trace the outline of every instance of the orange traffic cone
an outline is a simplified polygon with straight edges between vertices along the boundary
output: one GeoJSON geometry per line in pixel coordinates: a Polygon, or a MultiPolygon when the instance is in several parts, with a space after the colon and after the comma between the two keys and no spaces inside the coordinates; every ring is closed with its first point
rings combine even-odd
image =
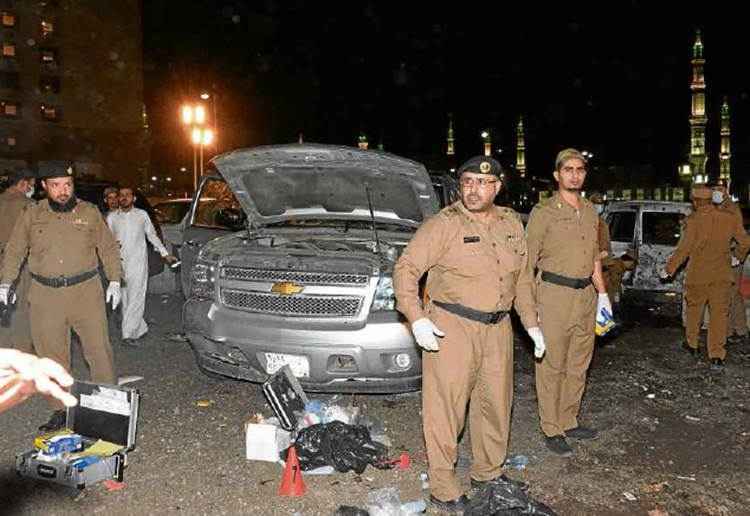
{"type": "Polygon", "coordinates": [[[302,477],[302,472],[298,460],[295,446],[291,446],[288,452],[285,469],[283,475],[278,494],[281,496],[301,496],[305,494],[306,490],[306,486],[302,477]]]}

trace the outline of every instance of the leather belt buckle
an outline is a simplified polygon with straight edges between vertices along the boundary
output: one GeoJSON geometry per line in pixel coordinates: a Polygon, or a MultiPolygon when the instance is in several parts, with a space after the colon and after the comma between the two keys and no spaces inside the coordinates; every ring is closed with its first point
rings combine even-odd
{"type": "Polygon", "coordinates": [[[58,285],[62,287],[67,287],[68,285],[68,278],[62,275],[60,275],[60,277],[58,279],[58,285]]]}
{"type": "Polygon", "coordinates": [[[489,324],[496,324],[499,322],[500,318],[500,312],[494,312],[489,315],[489,324]]]}

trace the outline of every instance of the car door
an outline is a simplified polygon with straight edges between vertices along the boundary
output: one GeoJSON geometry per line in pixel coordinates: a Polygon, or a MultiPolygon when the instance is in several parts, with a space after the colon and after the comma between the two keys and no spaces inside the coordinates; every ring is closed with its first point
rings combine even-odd
{"type": "Polygon", "coordinates": [[[659,272],[666,264],[667,259],[673,252],[681,236],[685,213],[665,207],[661,209],[643,209],[640,215],[640,230],[637,237],[639,242],[638,261],[634,274],[633,287],[642,290],[677,292],[681,292],[684,273],[680,272],[673,279],[666,281],[659,278],[659,272]]]}
{"type": "MultiPolygon", "coordinates": [[[[635,254],[635,242],[637,211],[637,207],[617,207],[607,213],[606,218],[610,231],[610,243],[612,256],[617,259],[626,253],[631,254],[635,254]]],[[[623,285],[630,285],[632,280],[632,275],[631,271],[626,271],[622,281],[623,285]]]]}
{"type": "Polygon", "coordinates": [[[197,194],[194,198],[188,215],[182,237],[182,244],[179,250],[181,262],[181,282],[183,293],[187,298],[189,293],[191,270],[200,249],[206,242],[218,237],[237,230],[241,226],[241,222],[233,221],[228,221],[226,216],[223,216],[223,210],[230,209],[239,209],[239,205],[224,179],[219,176],[209,176],[202,179],[197,194]],[[238,208],[226,208],[233,206],[238,208]]]}

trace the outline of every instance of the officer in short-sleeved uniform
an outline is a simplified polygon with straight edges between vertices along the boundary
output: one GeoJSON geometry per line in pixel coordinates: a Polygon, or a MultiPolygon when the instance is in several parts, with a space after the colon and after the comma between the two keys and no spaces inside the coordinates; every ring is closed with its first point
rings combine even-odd
{"type": "MultiPolygon", "coordinates": [[[[15,280],[24,260],[28,255],[28,266],[32,279],[29,298],[33,343],[38,355],[52,359],[70,369],[69,333],[72,329],[79,335],[84,355],[90,367],[92,381],[111,384],[116,382],[111,344],[109,340],[102,287],[97,271],[97,254],[101,259],[106,275],[110,282],[107,293],[115,305],[119,302],[119,283],[121,276],[121,263],[118,247],[98,208],[92,204],[75,198],[73,187],[73,169],[64,163],[50,162],[41,167],[39,176],[49,197],[26,209],[15,226],[5,250],[2,272],[3,283],[15,280]],[[56,197],[65,201],[52,201],[56,197]]],[[[45,427],[50,428],[63,422],[59,410],[45,427]]]]}
{"type": "Polygon", "coordinates": [[[462,198],[425,222],[419,229],[399,259],[394,271],[394,285],[398,308],[411,323],[418,344],[427,350],[436,349],[424,344],[418,328],[424,326],[438,349],[422,353],[423,374],[422,385],[423,427],[427,449],[432,503],[443,509],[460,510],[465,499],[454,471],[458,437],[464,426],[467,401],[471,400],[469,415],[473,461],[471,471],[472,485],[479,485],[500,475],[508,439],[513,380],[513,333],[507,312],[514,304],[527,330],[538,326],[533,299],[531,278],[526,268],[527,252],[522,223],[513,210],[496,206],[492,202],[500,188],[500,165],[495,159],[479,156],[468,161],[458,170],[462,198]],[[420,299],[419,281],[427,273],[425,293],[429,299],[424,307],[420,299]]]}
{"type": "Polygon", "coordinates": [[[552,197],[541,202],[532,210],[527,227],[527,238],[529,250],[528,266],[531,272],[537,270],[536,291],[537,308],[547,348],[544,358],[536,364],[536,386],[541,426],[549,449],[562,456],[569,456],[573,452],[565,438],[588,439],[596,437],[596,430],[579,426],[577,418],[594,347],[596,314],[602,307],[612,311],[601,273],[601,250],[598,239],[600,218],[591,203],[580,195],[586,175],[586,159],[576,149],[565,149],[557,155],[554,174],[559,186],[558,190],[552,197]]]}
{"type": "MultiPolygon", "coordinates": [[[[8,187],[0,196],[0,264],[4,253],[4,249],[16,222],[25,208],[35,202],[31,198],[34,192],[35,172],[27,167],[12,172],[9,178],[8,187]]],[[[30,284],[28,269],[24,264],[15,284],[16,299],[7,328],[0,323],[0,348],[14,348],[27,353],[33,353],[33,347],[29,320],[28,299],[28,292],[30,284]]]]}
{"type": "Polygon", "coordinates": [[[711,203],[712,191],[704,185],[695,185],[691,193],[695,209],[691,215],[687,217],[684,233],[674,252],[668,260],[662,277],[673,276],[684,262],[688,260],[684,285],[686,306],[686,347],[693,355],[697,354],[700,325],[705,305],[709,305],[708,355],[713,367],[722,368],[726,354],[725,346],[732,279],[731,258],[731,248],[733,239],[737,243],[736,254],[744,259],[750,247],[750,239],[735,214],[717,208],[711,203]]]}

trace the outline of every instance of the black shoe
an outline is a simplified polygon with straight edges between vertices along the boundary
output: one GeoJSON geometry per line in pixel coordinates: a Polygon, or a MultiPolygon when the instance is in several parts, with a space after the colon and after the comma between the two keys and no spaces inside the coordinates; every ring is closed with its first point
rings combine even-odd
{"type": "Polygon", "coordinates": [[[710,369],[716,371],[720,371],[724,369],[724,360],[723,360],[719,358],[712,358],[711,361],[710,369]]]}
{"type": "Polygon", "coordinates": [[[443,511],[454,513],[455,512],[463,512],[469,502],[468,498],[464,495],[462,495],[458,498],[454,500],[447,501],[443,501],[438,499],[431,495],[430,496],[430,503],[435,507],[443,511]]]}
{"type": "Polygon", "coordinates": [[[39,431],[48,432],[58,430],[64,427],[66,422],[66,412],[63,410],[58,410],[53,413],[48,422],[38,427],[39,431]]]}
{"type": "Polygon", "coordinates": [[[578,426],[578,427],[571,429],[565,431],[565,437],[581,440],[590,440],[598,438],[598,431],[594,429],[578,426]]]}
{"type": "Polygon", "coordinates": [[[501,482],[513,484],[525,492],[528,488],[528,484],[518,481],[511,479],[504,474],[502,474],[492,480],[482,481],[471,478],[471,488],[477,490],[481,490],[489,484],[495,482],[501,482]]]}
{"type": "Polygon", "coordinates": [[[697,357],[698,353],[698,348],[696,347],[694,348],[689,345],[687,342],[683,343],[683,349],[685,349],[691,356],[696,357],[697,357]]]}
{"type": "Polygon", "coordinates": [[[566,457],[570,457],[573,453],[572,449],[567,442],[564,435],[558,435],[550,437],[545,437],[545,443],[548,449],[554,453],[561,456],[566,457]]]}
{"type": "Polygon", "coordinates": [[[122,344],[125,346],[130,347],[137,348],[141,347],[141,343],[138,339],[126,338],[127,339],[122,339],[122,344]]]}

